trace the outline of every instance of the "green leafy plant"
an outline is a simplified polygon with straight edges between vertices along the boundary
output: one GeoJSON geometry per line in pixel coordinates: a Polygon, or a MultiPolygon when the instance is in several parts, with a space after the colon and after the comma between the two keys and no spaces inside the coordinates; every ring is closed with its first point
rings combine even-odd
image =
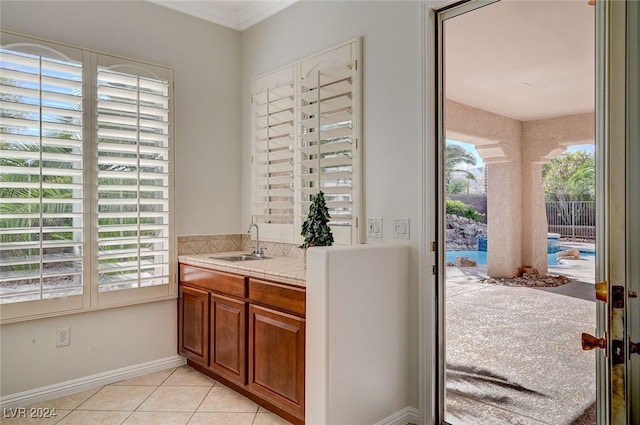
{"type": "Polygon", "coordinates": [[[303,224],[301,234],[304,238],[304,243],[299,247],[305,249],[311,246],[329,246],[333,245],[334,239],[330,228],[328,225],[330,218],[323,191],[319,191],[317,195],[311,197],[311,204],[308,213],[307,218],[303,224]]]}
{"type": "Polygon", "coordinates": [[[482,221],[483,215],[469,206],[465,203],[461,201],[456,200],[446,199],[446,213],[463,217],[471,219],[478,222],[482,221]]]}

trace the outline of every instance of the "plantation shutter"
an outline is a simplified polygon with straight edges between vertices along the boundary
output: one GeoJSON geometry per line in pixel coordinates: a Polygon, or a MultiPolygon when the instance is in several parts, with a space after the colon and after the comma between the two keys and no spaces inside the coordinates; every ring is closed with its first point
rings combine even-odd
{"type": "Polygon", "coordinates": [[[328,51],[303,61],[300,65],[299,104],[299,134],[298,147],[300,170],[300,211],[304,220],[313,196],[320,190],[324,192],[331,219],[330,224],[336,244],[349,244],[357,242],[356,219],[358,215],[357,209],[358,153],[357,155],[358,123],[359,76],[357,67],[358,43],[354,42],[328,51]]]}
{"type": "Polygon", "coordinates": [[[294,240],[295,203],[294,170],[294,92],[293,69],[289,67],[253,81],[254,144],[253,161],[253,222],[259,224],[263,238],[268,240],[289,241],[294,240]]]}
{"type": "MultiPolygon", "coordinates": [[[[83,74],[82,51],[66,48],[58,50],[43,44],[12,42],[13,36],[3,36],[4,45],[0,52],[0,303],[6,304],[83,295],[84,191],[83,74]]],[[[70,306],[81,307],[82,297],[76,297],[78,301],[70,306]]]]}
{"type": "Polygon", "coordinates": [[[301,226],[307,215],[312,196],[323,190],[331,218],[330,224],[336,245],[359,243],[358,221],[360,200],[359,182],[360,156],[358,146],[360,122],[360,89],[361,71],[357,68],[360,54],[360,42],[358,38],[254,79],[252,89],[253,115],[253,176],[252,220],[260,226],[261,236],[266,241],[301,242],[301,226]]]}
{"type": "Polygon", "coordinates": [[[99,292],[163,285],[170,284],[170,247],[169,230],[170,208],[169,115],[170,75],[168,70],[149,66],[131,65],[119,59],[110,60],[102,55],[97,71],[98,133],[98,282],[99,292]]]}

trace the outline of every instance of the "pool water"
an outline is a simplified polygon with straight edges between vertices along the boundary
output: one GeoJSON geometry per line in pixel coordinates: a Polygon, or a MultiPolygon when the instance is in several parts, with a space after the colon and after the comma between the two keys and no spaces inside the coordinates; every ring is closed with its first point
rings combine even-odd
{"type": "MultiPolygon", "coordinates": [[[[455,257],[466,257],[476,261],[478,265],[487,265],[487,251],[447,251],[446,254],[445,262],[450,262],[455,264],[455,257]]],[[[555,253],[551,254],[548,254],[548,260],[547,265],[552,266],[559,265],[555,253]]],[[[581,251],[581,257],[595,256],[595,252],[585,252],[581,251]]]]}

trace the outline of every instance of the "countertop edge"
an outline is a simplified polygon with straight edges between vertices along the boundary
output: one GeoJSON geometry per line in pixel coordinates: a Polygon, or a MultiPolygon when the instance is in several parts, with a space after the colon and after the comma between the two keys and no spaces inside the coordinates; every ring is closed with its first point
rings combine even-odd
{"type": "Polygon", "coordinates": [[[256,278],[270,280],[280,283],[290,284],[295,286],[306,287],[306,271],[303,258],[281,257],[271,257],[260,260],[233,262],[227,261],[220,259],[222,257],[241,254],[246,254],[246,252],[238,251],[223,252],[202,254],[179,255],[177,262],[224,272],[234,273],[256,278]]]}

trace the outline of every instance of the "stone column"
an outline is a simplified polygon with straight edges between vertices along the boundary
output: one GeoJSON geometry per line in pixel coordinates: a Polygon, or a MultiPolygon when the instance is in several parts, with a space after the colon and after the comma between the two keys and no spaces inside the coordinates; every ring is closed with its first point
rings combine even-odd
{"type": "Polygon", "coordinates": [[[517,275],[522,264],[522,254],[521,243],[522,237],[521,214],[521,164],[519,159],[508,162],[487,163],[487,170],[487,220],[488,252],[487,271],[489,276],[496,277],[513,277],[517,275]]]}
{"type": "Polygon", "coordinates": [[[547,162],[563,153],[571,145],[593,143],[594,139],[593,132],[594,126],[592,113],[588,113],[526,122],[523,123],[523,135],[521,143],[522,165],[522,265],[535,267],[542,275],[548,273],[547,254],[548,245],[547,234],[548,227],[545,204],[545,197],[542,176],[542,164],[547,162]]]}
{"type": "Polygon", "coordinates": [[[547,260],[547,222],[544,191],[542,177],[542,164],[537,162],[533,162],[523,158],[522,171],[522,265],[534,267],[542,274],[547,274],[548,269],[547,260]]]}

